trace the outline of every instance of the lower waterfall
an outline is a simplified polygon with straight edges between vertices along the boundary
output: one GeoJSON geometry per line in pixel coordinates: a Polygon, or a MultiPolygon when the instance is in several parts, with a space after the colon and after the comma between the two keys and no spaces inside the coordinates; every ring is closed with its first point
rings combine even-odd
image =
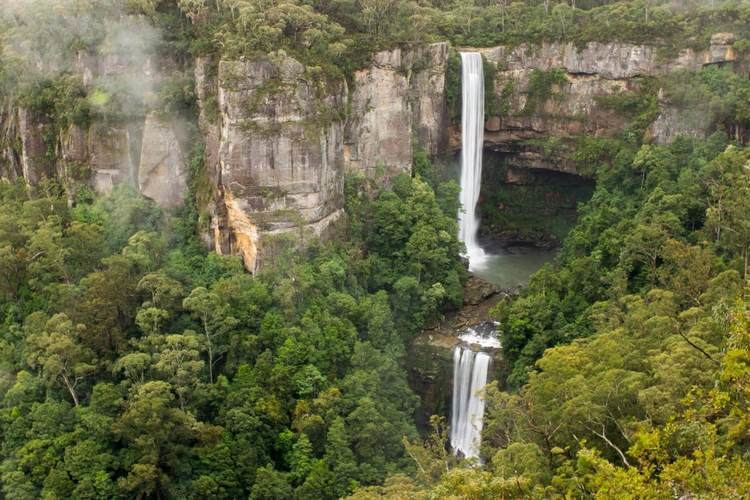
{"type": "Polygon", "coordinates": [[[468,333],[461,336],[462,343],[455,347],[453,359],[454,367],[452,406],[450,437],[451,446],[455,454],[462,453],[466,458],[479,457],[479,452],[485,405],[485,401],[479,394],[486,384],[493,357],[489,352],[475,351],[469,344],[495,349],[501,347],[496,338],[483,336],[470,328],[468,333]]]}

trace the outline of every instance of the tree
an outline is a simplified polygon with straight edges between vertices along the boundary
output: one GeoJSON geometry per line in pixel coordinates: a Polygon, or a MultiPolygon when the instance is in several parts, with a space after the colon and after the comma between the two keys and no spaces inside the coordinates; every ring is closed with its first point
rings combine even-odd
{"type": "Polygon", "coordinates": [[[64,314],[57,314],[45,322],[42,332],[28,331],[38,328],[42,317],[36,316],[27,321],[28,336],[27,341],[27,361],[32,368],[39,368],[44,378],[53,383],[60,383],[69,393],[75,405],[79,406],[80,394],[80,384],[96,370],[94,353],[80,343],[81,334],[86,328],[82,325],[76,325],[64,314]]]}
{"type": "Polygon", "coordinates": [[[174,334],[166,336],[159,352],[155,355],[153,368],[159,376],[171,384],[178,396],[181,410],[186,410],[186,404],[191,393],[193,393],[200,380],[199,376],[203,369],[204,363],[200,358],[200,339],[193,331],[187,331],[181,335],[174,334]]]}
{"type": "Polygon", "coordinates": [[[153,272],[145,275],[138,283],[137,290],[147,292],[150,296],[150,300],[148,305],[168,310],[174,310],[179,303],[182,297],[184,292],[182,284],[166,275],[164,272],[153,272]]]}
{"type": "Polygon", "coordinates": [[[712,164],[717,176],[709,181],[710,205],[706,213],[706,226],[715,235],[716,243],[724,247],[737,252],[741,256],[743,263],[743,276],[747,279],[750,259],[750,190],[750,172],[745,169],[749,156],[747,152],[730,148],[720,156],[712,164]]]}
{"type": "Polygon", "coordinates": [[[256,480],[250,495],[250,499],[255,500],[281,500],[294,498],[292,487],[289,484],[285,474],[277,471],[270,465],[259,468],[256,472],[256,480]]]}
{"type": "Polygon", "coordinates": [[[193,416],[173,406],[174,396],[170,384],[163,381],[150,381],[134,387],[124,411],[113,426],[116,435],[120,437],[128,448],[123,465],[127,471],[127,476],[118,479],[118,486],[124,494],[139,496],[167,496],[172,478],[180,463],[187,459],[191,445],[203,438],[202,434],[210,437],[210,428],[204,424],[197,422],[193,416]]]}
{"type": "Polygon", "coordinates": [[[227,308],[216,293],[211,292],[202,286],[191,291],[190,295],[183,300],[183,307],[191,312],[200,322],[207,349],[208,359],[209,381],[212,385],[214,381],[214,366],[223,354],[225,346],[218,341],[236,324],[236,320],[230,316],[226,316],[227,308]]]}

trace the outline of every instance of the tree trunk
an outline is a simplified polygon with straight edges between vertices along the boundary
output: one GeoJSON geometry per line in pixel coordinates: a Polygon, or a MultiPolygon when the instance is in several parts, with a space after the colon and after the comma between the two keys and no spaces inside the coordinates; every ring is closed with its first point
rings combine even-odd
{"type": "Polygon", "coordinates": [[[208,369],[209,367],[209,380],[212,385],[213,383],[213,356],[211,340],[209,332],[208,323],[206,315],[204,315],[203,320],[204,333],[207,341],[208,354],[209,360],[208,369]]]}
{"type": "Polygon", "coordinates": [[[621,459],[623,463],[627,468],[631,467],[623,451],[609,439],[607,437],[605,433],[605,427],[602,423],[602,432],[600,433],[591,428],[593,433],[603,439],[605,442],[607,444],[617,452],[621,459]]]}
{"type": "Polygon", "coordinates": [[[64,383],[66,387],[71,395],[73,400],[76,407],[79,406],[79,401],[73,385],[71,384],[69,379],[68,379],[67,375],[63,374],[62,377],[64,383]]]}

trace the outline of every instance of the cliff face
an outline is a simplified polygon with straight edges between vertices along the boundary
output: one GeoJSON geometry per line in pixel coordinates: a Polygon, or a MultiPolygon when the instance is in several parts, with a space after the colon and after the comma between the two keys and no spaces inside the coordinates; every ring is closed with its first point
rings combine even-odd
{"type": "MultiPolygon", "coordinates": [[[[126,184],[137,189],[163,207],[172,208],[182,203],[186,190],[187,174],[184,146],[178,138],[179,132],[177,124],[163,119],[154,113],[137,113],[112,119],[96,119],[84,125],[71,124],[62,129],[51,122],[51,118],[29,109],[20,108],[11,112],[0,113],[0,144],[4,145],[0,159],[0,174],[8,179],[20,176],[33,185],[47,177],[56,177],[69,187],[75,182],[87,182],[99,193],[109,193],[115,185],[126,184]]],[[[79,53],[72,65],[72,71],[78,75],[84,87],[91,92],[96,82],[117,82],[138,97],[148,99],[153,97],[153,90],[162,77],[152,60],[138,61],[112,54],[96,56],[79,53]],[[132,88],[132,81],[137,81],[137,88],[132,88]]],[[[104,99],[114,98],[111,94],[104,99]]]]}
{"type": "MultiPolygon", "coordinates": [[[[703,51],[683,50],[675,57],[664,57],[656,48],[642,45],[591,42],[581,49],[572,44],[553,43],[536,46],[499,47],[480,49],[486,60],[497,67],[494,91],[505,107],[504,116],[487,116],[485,142],[489,149],[512,155],[515,166],[530,168],[543,168],[575,173],[575,167],[562,159],[547,158],[536,149],[528,146],[528,141],[552,137],[563,138],[582,135],[605,136],[619,133],[627,124],[626,117],[604,104],[606,98],[639,90],[639,78],[660,76],[679,70],[696,71],[705,65],[733,63],[737,58],[732,47],[734,38],[731,34],[720,33],[713,35],[710,47],[703,51]],[[529,103],[534,73],[555,71],[561,72],[563,78],[551,84],[550,95],[537,102],[529,103]]],[[[678,135],[704,137],[706,130],[700,120],[691,119],[689,110],[681,109],[664,100],[660,100],[658,116],[647,132],[655,143],[669,143],[678,135]]],[[[451,135],[452,147],[459,147],[460,137],[455,129],[451,135]]]]}
{"type": "MultiPolygon", "coordinates": [[[[449,123],[447,106],[449,45],[441,43],[376,53],[369,66],[355,73],[351,82],[324,80],[318,69],[309,68],[282,54],[254,61],[195,60],[195,80],[206,169],[200,200],[203,217],[203,235],[207,245],[219,253],[241,255],[248,270],[255,270],[264,259],[272,257],[276,240],[305,240],[308,234],[323,235],[342,214],[344,176],[347,171],[388,178],[410,170],[413,156],[418,148],[434,156],[460,147],[460,131],[449,123]]],[[[640,77],[659,76],[679,69],[696,70],[707,64],[732,64],[736,59],[732,34],[716,34],[704,52],[686,51],[667,59],[655,48],[641,45],[591,43],[584,47],[559,43],[478,49],[495,68],[494,92],[503,110],[486,118],[485,150],[504,156],[510,173],[529,168],[577,173],[573,163],[544,151],[535,141],[616,134],[627,126],[628,119],[602,103],[609,97],[640,89],[640,77]],[[557,71],[546,95],[531,102],[535,73],[557,71]]],[[[28,109],[0,110],[0,175],[6,178],[22,177],[33,184],[48,176],[88,183],[104,194],[120,183],[130,184],[162,206],[172,209],[181,203],[187,191],[187,147],[179,125],[152,112],[115,121],[96,121],[84,127],[73,125],[54,131],[44,117],[28,109]]],[[[79,55],[74,65],[84,84],[133,73],[143,74],[142,91],[148,96],[162,77],[151,60],[138,67],[115,57],[79,55]]],[[[654,142],[668,142],[681,133],[700,137],[707,132],[683,110],[660,98],[658,115],[647,132],[654,142]]]]}
{"type": "Polygon", "coordinates": [[[207,170],[213,189],[207,208],[210,227],[204,238],[218,252],[242,255],[246,268],[254,271],[264,259],[272,258],[276,241],[285,238],[305,240],[307,234],[322,235],[343,214],[343,188],[345,171],[357,171],[373,177],[381,172],[388,177],[410,170],[415,148],[422,144],[430,153],[438,153],[443,139],[447,116],[444,95],[448,44],[436,44],[407,51],[399,49],[375,54],[372,66],[355,74],[354,89],[349,90],[345,81],[323,81],[314,68],[308,68],[284,54],[262,61],[196,61],[196,82],[201,113],[199,121],[205,139],[207,170]]]}
{"type": "Polygon", "coordinates": [[[376,168],[380,166],[386,167],[386,173],[390,175],[410,170],[415,149],[420,148],[432,155],[439,153],[445,145],[448,120],[445,96],[446,82],[445,74],[449,47],[447,43],[438,43],[410,50],[397,49],[374,54],[372,67],[356,72],[354,89],[351,101],[351,115],[347,125],[346,161],[349,170],[373,175],[376,168]]]}
{"type": "MultiPolygon", "coordinates": [[[[303,226],[319,233],[340,216],[343,198],[342,153],[342,127],[341,118],[346,100],[346,86],[315,82],[305,67],[290,57],[277,61],[245,62],[221,61],[218,71],[218,101],[221,117],[218,159],[224,198],[230,216],[228,222],[230,230],[236,235],[244,230],[244,236],[252,239],[238,215],[243,214],[256,229],[255,233],[278,234],[303,226]]],[[[254,269],[256,265],[249,246],[240,249],[248,269],[254,269]]]]}

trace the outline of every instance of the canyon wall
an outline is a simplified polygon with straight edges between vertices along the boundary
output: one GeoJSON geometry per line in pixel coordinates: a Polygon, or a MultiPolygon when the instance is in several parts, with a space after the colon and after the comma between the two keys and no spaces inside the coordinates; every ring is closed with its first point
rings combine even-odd
{"type": "MultiPolygon", "coordinates": [[[[678,70],[696,71],[706,65],[735,63],[737,58],[733,48],[734,36],[728,33],[716,33],[711,39],[711,44],[704,51],[684,50],[673,56],[660,52],[659,48],[643,45],[592,42],[582,47],[569,43],[546,43],[535,46],[524,44],[514,47],[498,47],[478,49],[489,63],[495,66],[494,92],[501,101],[504,113],[487,117],[485,132],[485,146],[492,150],[511,155],[514,166],[524,168],[540,168],[576,173],[575,166],[564,157],[544,152],[532,142],[551,137],[562,139],[581,136],[610,136],[620,132],[628,125],[628,117],[607,103],[607,98],[642,91],[642,77],[659,77],[678,70]],[[547,90],[548,94],[537,102],[531,102],[533,76],[555,70],[559,71],[547,90]]],[[[704,137],[709,123],[691,117],[691,110],[681,109],[662,97],[660,92],[658,115],[647,131],[648,139],[657,143],[669,143],[679,135],[704,137]]],[[[457,148],[460,137],[454,129],[451,135],[452,147],[457,148]]]]}
{"type": "Polygon", "coordinates": [[[417,147],[435,155],[440,151],[446,138],[445,73],[449,45],[441,43],[409,50],[397,49],[374,54],[372,65],[354,74],[354,89],[349,89],[346,80],[327,80],[314,68],[308,68],[284,54],[257,61],[222,61],[198,60],[196,64],[196,82],[200,113],[199,124],[206,143],[205,155],[212,191],[206,210],[208,220],[205,241],[219,253],[240,254],[248,270],[255,270],[266,259],[273,258],[277,240],[291,239],[304,242],[308,235],[324,235],[343,214],[344,172],[359,172],[367,176],[387,178],[409,170],[417,147]]]}
{"type": "MultiPolygon", "coordinates": [[[[446,77],[453,51],[446,42],[374,53],[371,64],[356,72],[350,80],[325,78],[319,68],[307,67],[282,53],[255,60],[222,60],[198,59],[194,62],[199,134],[204,146],[205,171],[196,194],[201,214],[201,233],[207,245],[219,253],[240,255],[248,269],[254,272],[265,258],[272,258],[278,241],[302,240],[329,232],[342,215],[344,176],[349,172],[385,180],[410,169],[414,153],[420,149],[433,156],[459,149],[460,129],[449,120],[448,95],[452,93],[446,77]]],[[[619,134],[628,124],[628,117],[606,105],[606,98],[640,91],[642,77],[660,76],[679,69],[696,70],[707,64],[736,64],[732,34],[715,34],[705,51],[685,50],[671,57],[650,46],[592,42],[583,47],[559,43],[478,49],[494,72],[494,94],[502,109],[486,117],[485,149],[504,156],[508,163],[508,182],[519,182],[518,169],[550,170],[578,174],[576,165],[565,156],[548,152],[544,140],[619,134]],[[534,74],[558,71],[546,95],[530,104],[534,74]]],[[[22,177],[33,185],[45,177],[58,177],[67,185],[86,182],[103,194],[120,184],[129,184],[166,209],[181,205],[189,186],[188,163],[193,146],[183,124],[147,107],[141,114],[54,130],[48,120],[29,109],[0,110],[0,176],[11,179],[22,177]]],[[[145,75],[139,81],[148,100],[169,62],[146,61],[137,67],[116,58],[79,55],[75,67],[86,86],[97,79],[132,74],[145,75]]],[[[680,134],[703,136],[707,131],[684,110],[660,97],[658,114],[646,132],[649,140],[664,144],[680,134]]]]}

